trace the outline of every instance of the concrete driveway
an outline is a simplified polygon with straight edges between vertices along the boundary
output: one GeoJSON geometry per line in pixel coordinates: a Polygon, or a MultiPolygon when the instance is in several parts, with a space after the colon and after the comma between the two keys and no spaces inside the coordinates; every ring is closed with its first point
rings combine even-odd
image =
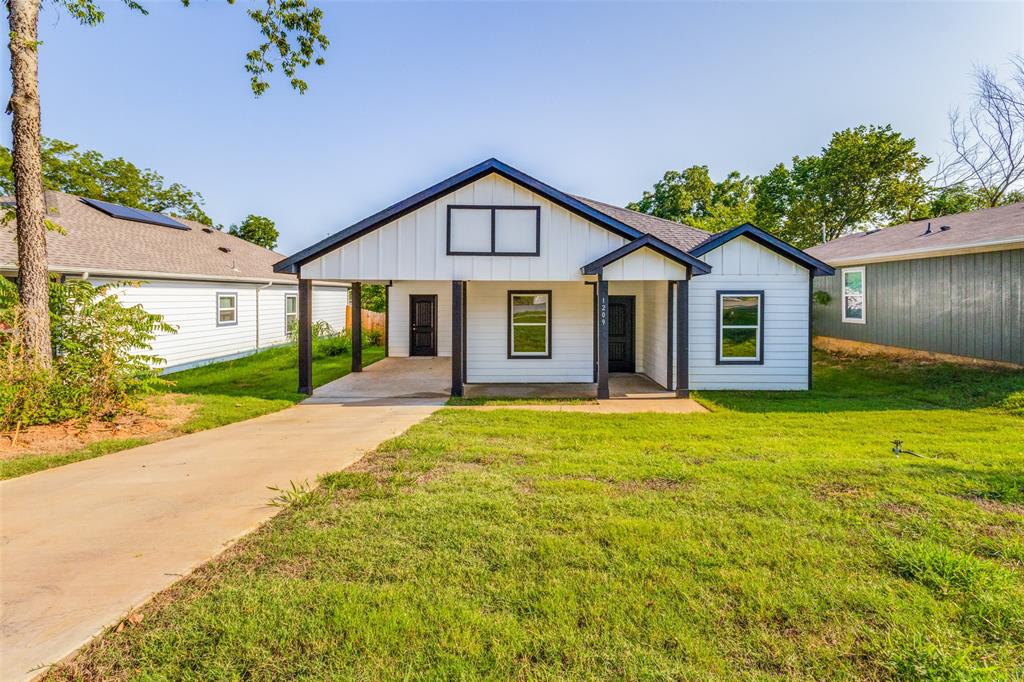
{"type": "MultiPolygon", "coordinates": [[[[230,542],[256,528],[279,510],[267,504],[275,494],[267,486],[286,487],[346,467],[383,441],[401,433],[439,408],[445,399],[391,400],[379,395],[376,400],[307,403],[258,418],[0,482],[0,680],[28,680],[71,653],[177,579],[221,552],[230,542]]],[[[362,374],[361,382],[372,385],[372,371],[362,374]]]]}

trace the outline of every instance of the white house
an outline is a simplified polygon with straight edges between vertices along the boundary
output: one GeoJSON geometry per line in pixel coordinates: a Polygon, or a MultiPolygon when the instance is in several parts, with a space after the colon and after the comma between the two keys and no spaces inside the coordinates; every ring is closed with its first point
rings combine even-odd
{"type": "MultiPolygon", "coordinates": [[[[141,286],[117,288],[119,297],[128,304],[139,304],[151,313],[162,314],[167,322],[178,329],[174,334],[161,334],[153,341],[153,352],[165,360],[164,371],[171,372],[206,363],[235,358],[288,341],[288,325],[297,320],[297,277],[274,271],[273,265],[282,255],[196,222],[47,190],[46,199],[48,218],[63,229],[46,233],[50,272],[87,279],[97,284],[120,281],[139,281],[141,286]]],[[[314,286],[312,318],[325,321],[338,331],[344,328],[348,292],[340,283],[325,283],[314,286]]],[[[0,275],[16,279],[18,271],[14,225],[10,223],[0,226],[0,275]]],[[[11,206],[11,198],[1,200],[11,206]]]]}
{"type": "MultiPolygon", "coordinates": [[[[452,394],[461,396],[467,384],[568,383],[590,386],[598,397],[608,397],[608,373],[639,373],[683,397],[692,389],[808,389],[811,382],[810,343],[811,282],[814,276],[832,274],[833,268],[749,224],[715,235],[697,229],[562,192],[492,158],[412,196],[275,264],[275,270],[300,276],[300,390],[311,389],[309,326],[312,316],[303,299],[311,280],[351,282],[354,321],[362,282],[388,285],[388,355],[452,357],[452,394]]],[[[354,370],[360,370],[358,354],[354,353],[354,370]]]]}

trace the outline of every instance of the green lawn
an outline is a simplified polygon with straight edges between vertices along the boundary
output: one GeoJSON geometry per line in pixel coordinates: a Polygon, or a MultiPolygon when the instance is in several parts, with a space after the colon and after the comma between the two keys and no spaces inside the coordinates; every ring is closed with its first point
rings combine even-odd
{"type": "Polygon", "coordinates": [[[443,410],[346,471],[325,476],[321,487],[296,496],[287,511],[145,607],[141,623],[106,633],[77,659],[52,673],[54,679],[861,679],[1020,679],[1024,663],[1024,374],[940,366],[913,367],[819,355],[813,393],[721,393],[700,395],[713,414],[592,415],[560,412],[443,410]],[[929,459],[892,455],[889,441],[897,438],[929,459]]]}
{"type": "MultiPolygon", "coordinates": [[[[190,433],[247,419],[282,409],[307,397],[297,392],[297,358],[295,346],[270,349],[238,360],[212,364],[166,376],[171,383],[160,390],[176,394],[177,400],[195,405],[195,410],[187,421],[174,429],[175,434],[190,433]]],[[[20,476],[45,469],[99,456],[153,442],[154,438],[117,438],[97,441],[75,451],[25,456],[8,460],[0,460],[0,480],[20,476]]],[[[314,385],[318,386],[348,373],[351,365],[350,354],[329,356],[315,354],[313,366],[314,385]]],[[[363,352],[364,366],[383,357],[383,347],[367,347],[363,352]]]]}

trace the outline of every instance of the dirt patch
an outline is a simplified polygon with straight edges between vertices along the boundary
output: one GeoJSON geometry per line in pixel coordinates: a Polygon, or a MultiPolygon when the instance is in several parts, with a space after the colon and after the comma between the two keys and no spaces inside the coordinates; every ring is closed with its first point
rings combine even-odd
{"type": "Polygon", "coordinates": [[[174,429],[187,421],[197,407],[192,404],[179,403],[175,394],[162,394],[149,398],[142,412],[127,414],[110,421],[70,422],[29,427],[18,432],[0,432],[0,459],[12,459],[27,455],[69,452],[80,448],[93,442],[115,438],[132,438],[145,437],[157,439],[174,435],[174,429]]]}
{"type": "Polygon", "coordinates": [[[1024,517],[1024,505],[1020,504],[1005,502],[977,496],[965,496],[964,499],[972,502],[984,510],[993,513],[1009,513],[1018,515],[1024,517]]]}
{"type": "Polygon", "coordinates": [[[867,492],[859,488],[840,482],[830,482],[828,483],[820,484],[813,487],[813,494],[815,498],[820,501],[827,501],[840,502],[855,501],[868,496],[867,492]]]}
{"type": "Polygon", "coordinates": [[[915,517],[920,514],[920,510],[914,506],[906,504],[894,502],[886,502],[879,505],[881,509],[893,515],[905,518],[915,517]]]}
{"type": "Polygon", "coordinates": [[[916,366],[948,363],[997,369],[1022,369],[1024,365],[925,351],[885,345],[853,341],[831,337],[815,336],[813,344],[816,348],[837,354],[858,357],[875,357],[882,356],[899,364],[916,366]]]}

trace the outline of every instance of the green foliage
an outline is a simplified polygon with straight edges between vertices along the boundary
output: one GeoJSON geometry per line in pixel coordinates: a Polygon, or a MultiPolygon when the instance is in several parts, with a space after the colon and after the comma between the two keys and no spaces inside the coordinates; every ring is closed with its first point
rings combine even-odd
{"type": "MultiPolygon", "coordinates": [[[[296,74],[312,64],[324,65],[323,54],[330,42],[322,31],[323,11],[316,7],[310,8],[306,0],[266,0],[264,9],[247,9],[246,13],[260,31],[264,41],[247,53],[245,70],[250,76],[250,87],[255,96],[260,97],[270,87],[266,77],[278,67],[287,78],[292,88],[303,94],[309,85],[296,74]]],[[[66,9],[71,16],[84,26],[96,26],[104,21],[106,15],[95,0],[54,0],[57,5],[66,9]]],[[[121,0],[128,8],[146,15],[148,11],[143,4],[135,0],[121,0]]],[[[181,0],[183,6],[188,7],[191,0],[181,0]]],[[[234,4],[234,0],[228,0],[228,4],[234,4]]]]}
{"type": "Polygon", "coordinates": [[[826,306],[831,302],[831,296],[828,291],[818,290],[813,293],[813,297],[814,301],[820,305],[826,306]]]}
{"type": "Polygon", "coordinates": [[[928,201],[915,209],[914,218],[919,219],[935,218],[943,216],[978,210],[1000,205],[1004,205],[1024,201],[1024,191],[1013,190],[1005,192],[994,202],[983,189],[974,188],[965,184],[958,184],[954,186],[934,189],[928,201]]]}
{"type": "Polygon", "coordinates": [[[383,285],[363,285],[361,291],[361,302],[362,308],[368,310],[376,312],[385,312],[387,307],[387,298],[386,287],[383,285]]]}
{"type": "MultiPolygon", "coordinates": [[[[54,277],[50,285],[50,306],[53,344],[55,355],[52,370],[35,370],[24,358],[24,346],[17,342],[16,333],[8,331],[0,336],[0,430],[84,418],[108,419],[138,406],[138,398],[161,382],[152,366],[160,359],[144,352],[157,333],[175,331],[160,315],[150,314],[140,306],[124,306],[113,292],[114,287],[138,285],[130,282],[96,286],[84,280],[60,281],[54,277]]],[[[0,329],[17,329],[17,318],[20,313],[16,288],[8,280],[0,280],[0,329]]]]}
{"type": "Polygon", "coordinates": [[[754,199],[756,181],[735,171],[728,174],[724,180],[717,182],[712,180],[707,166],[692,166],[682,171],[667,171],[661,180],[637,202],[629,204],[627,208],[714,232],[731,228],[746,222],[756,222],[754,199]]]}
{"type": "MultiPolygon", "coordinates": [[[[161,175],[150,169],[141,169],[121,157],[106,159],[100,152],[92,150],[80,150],[77,145],[57,139],[44,137],[41,141],[43,183],[45,188],[142,209],[172,214],[209,225],[213,223],[202,207],[204,201],[202,195],[178,183],[167,184],[161,175]]],[[[13,158],[11,150],[0,145],[0,194],[14,194],[13,158]]]]}
{"type": "Polygon", "coordinates": [[[229,229],[229,233],[242,239],[271,250],[276,247],[279,236],[274,221],[266,217],[250,214],[238,225],[232,225],[229,229]]]}

